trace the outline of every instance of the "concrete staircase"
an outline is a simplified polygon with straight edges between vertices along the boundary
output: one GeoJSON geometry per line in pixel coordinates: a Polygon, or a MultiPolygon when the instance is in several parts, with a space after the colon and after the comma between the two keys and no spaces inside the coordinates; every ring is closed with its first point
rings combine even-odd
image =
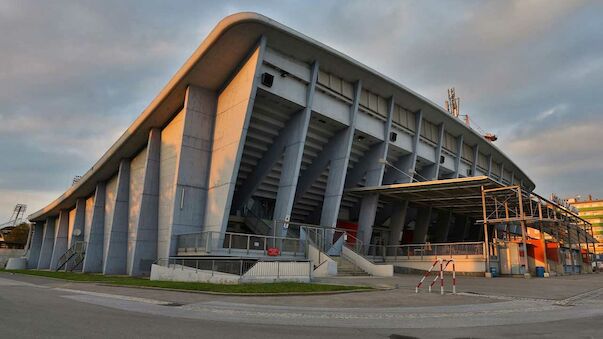
{"type": "Polygon", "coordinates": [[[343,256],[335,256],[331,258],[337,262],[337,275],[340,276],[370,276],[370,275],[355,265],[350,261],[343,256]]]}

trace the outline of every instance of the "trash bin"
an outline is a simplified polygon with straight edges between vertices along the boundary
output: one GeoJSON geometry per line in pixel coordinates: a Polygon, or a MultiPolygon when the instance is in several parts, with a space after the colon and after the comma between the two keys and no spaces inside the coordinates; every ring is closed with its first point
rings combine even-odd
{"type": "Polygon", "coordinates": [[[496,267],[490,267],[490,272],[492,277],[497,277],[498,275],[498,271],[496,267]]]}
{"type": "Polygon", "coordinates": [[[535,268],[536,272],[536,276],[538,277],[540,277],[544,278],[545,268],[541,266],[538,266],[535,268]]]}

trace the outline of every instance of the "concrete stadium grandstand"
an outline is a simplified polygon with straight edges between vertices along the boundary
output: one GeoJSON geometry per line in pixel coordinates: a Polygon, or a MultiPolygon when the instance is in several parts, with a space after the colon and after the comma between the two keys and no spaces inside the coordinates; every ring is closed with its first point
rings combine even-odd
{"type": "Polygon", "coordinates": [[[537,266],[556,273],[588,271],[589,254],[572,253],[594,242],[587,223],[568,210],[533,193],[536,184],[492,142],[446,110],[400,84],[341,53],[264,16],[253,13],[239,13],[223,19],[141,115],[83,177],[57,199],[28,218],[35,223],[27,264],[29,268],[137,275],[150,274],[153,264],[179,259],[188,268],[187,258],[195,258],[196,269],[203,258],[306,261],[314,275],[350,273],[388,275],[399,269],[424,269],[438,256],[462,256],[466,262],[457,264],[463,271],[480,273],[537,274],[537,266]],[[571,263],[565,260],[564,249],[570,252],[571,263]],[[328,270],[320,268],[328,260],[328,270]]]}

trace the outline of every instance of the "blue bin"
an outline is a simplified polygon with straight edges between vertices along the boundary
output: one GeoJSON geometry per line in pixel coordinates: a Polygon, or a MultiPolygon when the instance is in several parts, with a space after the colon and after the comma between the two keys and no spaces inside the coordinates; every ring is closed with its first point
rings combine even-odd
{"type": "Polygon", "coordinates": [[[496,267],[490,267],[490,272],[492,276],[493,277],[497,277],[498,275],[498,271],[496,267]]]}
{"type": "Polygon", "coordinates": [[[539,277],[544,278],[545,268],[540,266],[538,266],[535,268],[536,272],[536,276],[539,277]]]}

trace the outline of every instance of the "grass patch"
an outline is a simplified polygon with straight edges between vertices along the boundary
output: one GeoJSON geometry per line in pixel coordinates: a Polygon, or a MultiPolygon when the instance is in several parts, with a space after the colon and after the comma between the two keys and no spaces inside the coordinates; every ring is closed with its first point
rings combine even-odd
{"type": "Polygon", "coordinates": [[[61,272],[30,270],[0,270],[1,271],[53,278],[61,279],[70,281],[87,282],[98,282],[121,286],[146,287],[187,290],[238,294],[255,293],[261,294],[264,293],[304,293],[327,292],[358,290],[371,290],[371,287],[361,286],[337,285],[303,283],[289,282],[267,283],[255,283],[232,285],[205,283],[181,282],[159,281],[152,281],[146,278],[141,278],[125,276],[110,276],[98,274],[66,272],[61,272]]]}

